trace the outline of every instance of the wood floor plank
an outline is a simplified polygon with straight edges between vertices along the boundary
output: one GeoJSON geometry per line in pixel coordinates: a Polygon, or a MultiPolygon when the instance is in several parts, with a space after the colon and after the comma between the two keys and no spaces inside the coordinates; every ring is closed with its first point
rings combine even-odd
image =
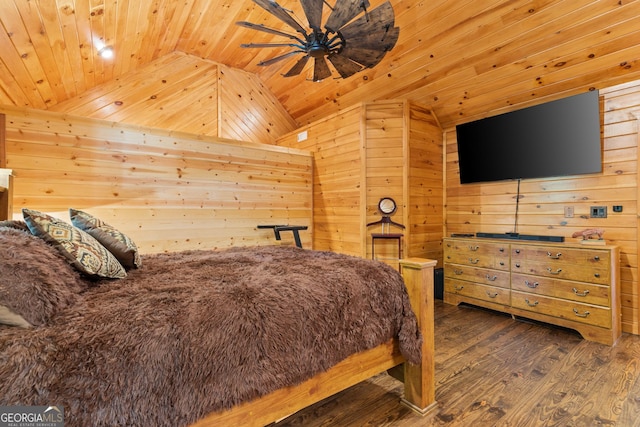
{"type": "Polygon", "coordinates": [[[518,319],[488,310],[464,306],[452,306],[436,300],[435,332],[436,394],[438,408],[426,417],[420,416],[399,403],[403,390],[402,384],[387,374],[380,374],[322,402],[297,413],[278,423],[274,427],[302,426],[321,427],[331,426],[350,427],[370,426],[421,427],[447,426],[452,427],[485,426],[508,427],[569,426],[597,426],[640,427],[640,336],[624,334],[613,347],[586,341],[575,332],[554,326],[518,319]]]}

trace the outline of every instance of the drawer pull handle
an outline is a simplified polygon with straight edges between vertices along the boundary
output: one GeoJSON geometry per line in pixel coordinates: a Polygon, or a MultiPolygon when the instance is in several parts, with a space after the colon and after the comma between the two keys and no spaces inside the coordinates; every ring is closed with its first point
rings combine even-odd
{"type": "Polygon", "coordinates": [[[454,287],[456,291],[460,291],[464,289],[464,286],[460,285],[455,285],[454,287]]]}
{"type": "Polygon", "coordinates": [[[598,256],[594,256],[594,260],[596,261],[600,261],[600,257],[598,256]]]}
{"type": "Polygon", "coordinates": [[[461,275],[463,274],[463,270],[455,269],[454,270],[454,274],[457,275],[461,275]]]}
{"type": "Polygon", "coordinates": [[[480,247],[476,245],[476,246],[469,245],[469,250],[472,251],[477,251],[479,248],[480,247]]]}
{"type": "Polygon", "coordinates": [[[492,293],[488,291],[486,291],[487,296],[491,298],[496,298],[498,295],[498,293],[492,293]]]}
{"type": "Polygon", "coordinates": [[[598,273],[594,273],[594,277],[599,278],[600,278],[600,274],[598,273]]]}
{"type": "Polygon", "coordinates": [[[498,277],[496,276],[498,275],[491,276],[490,277],[487,273],[486,278],[489,281],[496,281],[498,277]]]}
{"type": "Polygon", "coordinates": [[[574,294],[581,297],[585,297],[589,294],[589,290],[586,290],[582,292],[580,292],[575,288],[571,289],[573,290],[574,294]]]}
{"type": "Polygon", "coordinates": [[[552,271],[552,269],[551,268],[547,268],[548,272],[553,275],[559,275],[562,271],[562,269],[557,269],[556,271],[552,271]]]}
{"type": "Polygon", "coordinates": [[[501,247],[500,249],[499,247],[499,252],[503,253],[505,250],[505,249],[501,247]]]}
{"type": "Polygon", "coordinates": [[[478,264],[480,260],[479,259],[475,259],[475,260],[471,258],[469,258],[469,262],[472,264],[478,264]]]}
{"type": "Polygon", "coordinates": [[[588,317],[590,314],[590,312],[588,311],[583,312],[585,313],[579,313],[579,311],[575,308],[573,308],[573,311],[575,315],[579,317],[584,318],[588,317]]]}
{"type": "Polygon", "coordinates": [[[516,268],[520,268],[521,264],[520,266],[520,263],[516,263],[515,266],[516,268]]]}
{"type": "Polygon", "coordinates": [[[529,303],[531,302],[527,299],[525,299],[526,304],[531,307],[535,307],[540,303],[537,301],[533,302],[535,303],[529,303]]]}
{"type": "Polygon", "coordinates": [[[499,263],[500,266],[504,266],[506,264],[502,261],[500,262],[499,263]]]}
{"type": "Polygon", "coordinates": [[[553,255],[549,252],[547,252],[547,256],[552,259],[560,259],[560,258],[562,254],[560,253],[555,254],[557,255],[553,255]]]}
{"type": "Polygon", "coordinates": [[[516,254],[520,254],[520,249],[516,249],[515,252],[516,254]]]}
{"type": "Polygon", "coordinates": [[[529,280],[525,280],[525,285],[530,288],[534,289],[538,287],[539,286],[539,282],[532,282],[534,283],[527,281],[529,280]]]}

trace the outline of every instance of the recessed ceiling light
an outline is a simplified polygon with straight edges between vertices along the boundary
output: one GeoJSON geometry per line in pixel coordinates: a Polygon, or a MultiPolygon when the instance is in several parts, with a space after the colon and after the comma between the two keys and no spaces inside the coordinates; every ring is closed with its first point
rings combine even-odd
{"type": "Polygon", "coordinates": [[[105,46],[98,50],[98,55],[105,59],[108,59],[113,57],[114,53],[113,48],[110,46],[105,46]]]}

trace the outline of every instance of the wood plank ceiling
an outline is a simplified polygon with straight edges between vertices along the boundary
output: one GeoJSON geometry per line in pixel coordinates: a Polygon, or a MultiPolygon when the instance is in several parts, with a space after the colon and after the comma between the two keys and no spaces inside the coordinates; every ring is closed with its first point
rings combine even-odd
{"type": "MultiPolygon", "coordinates": [[[[391,0],[400,32],[398,43],[377,66],[345,79],[329,78],[319,83],[310,81],[310,69],[295,77],[285,78],[280,75],[293,65],[295,58],[267,67],[260,67],[256,64],[286,51],[275,49],[241,49],[240,43],[283,41],[280,37],[239,27],[234,22],[244,20],[291,32],[284,24],[249,0],[1,0],[0,5],[0,104],[46,109],[175,51],[182,52],[257,74],[299,124],[307,123],[363,100],[406,98],[431,106],[444,127],[510,109],[512,105],[526,105],[640,78],[640,0],[391,0]],[[96,52],[105,45],[113,46],[116,56],[109,60],[101,59],[96,52]]],[[[307,25],[298,0],[280,0],[281,4],[307,25]]],[[[370,0],[372,10],[383,0],[370,0]]]]}

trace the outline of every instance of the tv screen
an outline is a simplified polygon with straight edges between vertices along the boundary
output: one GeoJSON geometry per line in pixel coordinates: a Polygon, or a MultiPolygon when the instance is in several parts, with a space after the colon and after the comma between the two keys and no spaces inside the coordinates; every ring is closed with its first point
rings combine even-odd
{"type": "Polygon", "coordinates": [[[563,176],[602,172],[601,149],[599,95],[597,90],[581,94],[456,126],[460,176],[461,183],[487,182],[492,181],[563,176]]]}

